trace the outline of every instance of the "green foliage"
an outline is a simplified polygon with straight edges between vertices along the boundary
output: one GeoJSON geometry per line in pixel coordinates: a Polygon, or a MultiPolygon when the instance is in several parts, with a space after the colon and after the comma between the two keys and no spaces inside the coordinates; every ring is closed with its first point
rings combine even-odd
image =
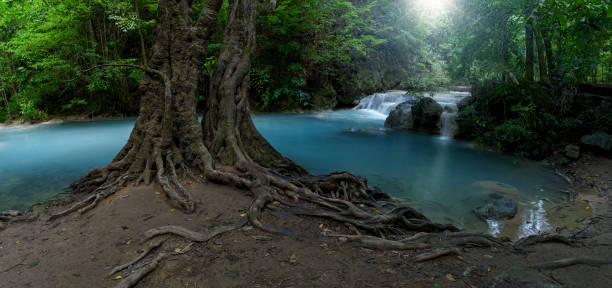
{"type": "Polygon", "coordinates": [[[487,81],[473,87],[473,103],[461,109],[456,120],[459,126],[459,137],[475,140],[481,144],[499,151],[516,154],[532,158],[542,158],[548,156],[555,149],[561,147],[566,143],[575,143],[581,136],[592,132],[602,126],[602,122],[596,123],[601,119],[610,115],[609,111],[603,111],[596,116],[591,113],[585,113],[585,108],[573,107],[572,113],[561,114],[556,111],[554,105],[550,105],[550,99],[554,99],[554,93],[544,85],[524,82],[519,85],[508,83],[487,81]]]}
{"type": "Polygon", "coordinates": [[[72,98],[69,103],[62,106],[62,110],[68,110],[77,109],[80,107],[85,106],[88,104],[86,100],[84,99],[76,98],[72,98]]]}
{"type": "Polygon", "coordinates": [[[33,99],[31,99],[22,96],[18,96],[14,98],[16,109],[21,119],[28,121],[40,120],[44,120],[48,117],[46,113],[37,108],[33,99]]]}
{"type": "Polygon", "coordinates": [[[453,37],[450,42],[452,49],[448,56],[448,68],[455,79],[467,79],[477,80],[510,78],[514,81],[522,79],[526,71],[526,23],[528,19],[533,21],[536,41],[536,57],[546,58],[543,62],[546,66],[540,67],[535,63],[536,76],[541,68],[548,74],[547,79],[536,79],[542,81],[560,81],[566,83],[595,82],[612,82],[612,78],[609,72],[612,65],[612,57],[610,53],[612,46],[612,20],[609,0],[544,0],[540,1],[526,0],[496,1],[482,0],[460,0],[456,3],[459,8],[452,19],[452,24],[448,28],[453,37]],[[542,45],[542,54],[537,50],[537,45],[542,45]],[[533,13],[525,13],[529,6],[533,13]],[[542,43],[537,43],[539,36],[542,43]]]}

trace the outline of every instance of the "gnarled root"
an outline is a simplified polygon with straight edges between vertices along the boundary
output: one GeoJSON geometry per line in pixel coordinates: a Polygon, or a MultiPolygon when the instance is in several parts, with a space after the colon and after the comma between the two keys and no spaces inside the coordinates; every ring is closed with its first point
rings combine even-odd
{"type": "Polygon", "coordinates": [[[151,252],[161,246],[165,241],[165,239],[153,243],[149,245],[145,251],[140,254],[137,258],[125,264],[115,267],[108,275],[109,277],[135,264],[144,258],[151,252]]]}
{"type": "Polygon", "coordinates": [[[569,246],[577,246],[576,242],[575,240],[561,235],[555,234],[546,234],[544,235],[533,235],[523,238],[514,243],[514,248],[520,249],[527,246],[531,246],[539,243],[554,242],[565,244],[569,246]]]}
{"type": "Polygon", "coordinates": [[[451,248],[439,248],[432,251],[415,256],[414,260],[417,262],[422,262],[432,260],[443,256],[454,255],[460,255],[460,253],[459,249],[453,247],[451,248]]]}
{"type": "Polygon", "coordinates": [[[164,258],[168,256],[168,253],[160,253],[149,263],[140,268],[130,275],[122,280],[115,288],[130,288],[136,284],[149,273],[156,269],[159,264],[164,258]]]}
{"type": "Polygon", "coordinates": [[[327,235],[333,237],[338,237],[342,241],[352,242],[360,246],[368,248],[383,250],[402,250],[419,249],[423,249],[431,247],[431,245],[425,243],[415,242],[405,242],[389,240],[377,237],[372,236],[360,235],[340,235],[334,234],[336,235],[327,235]]]}
{"type": "Polygon", "coordinates": [[[167,234],[171,234],[186,238],[192,241],[197,242],[205,242],[223,233],[238,229],[246,224],[246,217],[242,217],[236,224],[223,226],[219,226],[212,229],[206,233],[202,233],[196,232],[186,228],[179,226],[164,226],[156,228],[151,229],[147,231],[143,234],[143,238],[146,240],[153,238],[157,236],[167,234]]]}
{"type": "Polygon", "coordinates": [[[129,175],[123,175],[117,179],[97,188],[94,194],[81,201],[78,202],[67,209],[57,213],[50,216],[48,220],[51,221],[78,211],[79,214],[82,214],[96,207],[99,202],[115,193],[119,187],[123,186],[129,178],[129,175]]]}
{"type": "MultiPolygon", "coordinates": [[[[206,233],[199,233],[183,227],[177,226],[166,226],[150,229],[144,233],[143,238],[146,240],[162,235],[171,234],[197,242],[205,242],[223,233],[238,229],[247,223],[247,217],[242,217],[236,224],[216,227],[210,230],[206,233]]],[[[166,252],[160,252],[151,262],[141,267],[124,279],[115,287],[120,288],[128,288],[133,286],[136,284],[149,273],[153,271],[166,256],[170,255],[166,252]]],[[[109,276],[135,264],[146,257],[151,251],[161,246],[165,240],[161,240],[152,244],[136,259],[126,264],[118,266],[112,270],[109,276]]],[[[181,254],[185,252],[177,252],[181,254]]]]}
{"type": "Polygon", "coordinates": [[[612,264],[612,260],[608,260],[589,258],[567,258],[554,261],[542,263],[537,265],[531,266],[532,268],[541,269],[553,269],[571,266],[573,265],[582,264],[593,266],[607,265],[612,264]]]}

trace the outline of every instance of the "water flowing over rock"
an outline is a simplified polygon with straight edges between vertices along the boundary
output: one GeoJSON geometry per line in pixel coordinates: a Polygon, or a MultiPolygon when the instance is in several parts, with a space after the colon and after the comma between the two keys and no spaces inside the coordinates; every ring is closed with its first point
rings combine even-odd
{"type": "Polygon", "coordinates": [[[430,133],[439,134],[448,138],[452,138],[457,130],[457,126],[455,120],[458,109],[458,104],[471,96],[470,92],[461,92],[457,91],[445,92],[426,92],[411,94],[405,91],[394,90],[384,93],[379,93],[371,95],[362,99],[355,109],[360,109],[373,111],[383,116],[388,116],[385,122],[385,127],[412,130],[416,130],[430,133]]]}
{"type": "Polygon", "coordinates": [[[355,109],[364,109],[373,110],[377,112],[382,114],[387,115],[397,106],[401,103],[411,100],[415,100],[415,96],[411,95],[408,95],[406,91],[397,90],[393,90],[385,93],[377,93],[369,96],[362,99],[355,109]]]}

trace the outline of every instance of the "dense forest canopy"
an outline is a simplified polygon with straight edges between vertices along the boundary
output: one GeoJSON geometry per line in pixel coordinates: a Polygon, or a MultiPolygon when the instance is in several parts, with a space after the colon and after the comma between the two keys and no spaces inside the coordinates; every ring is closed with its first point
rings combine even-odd
{"type": "MultiPolygon", "coordinates": [[[[495,79],[519,82],[526,80],[572,84],[612,82],[612,17],[607,0],[552,1],[520,0],[505,1],[483,0],[428,1],[418,0],[280,0],[272,13],[259,16],[257,20],[257,47],[250,73],[251,106],[256,110],[309,110],[352,106],[357,99],[371,93],[389,89],[428,90],[453,83],[464,84],[480,80],[495,79]]],[[[150,53],[158,2],[145,0],[127,1],[101,0],[80,1],[70,0],[0,0],[0,121],[45,119],[52,115],[72,114],[85,115],[136,115],[140,96],[135,88],[144,74],[136,68],[110,67],[83,72],[93,66],[105,63],[141,63],[147,57],[141,53],[140,36],[144,39],[145,52],[150,53]]],[[[216,29],[209,46],[205,72],[201,79],[206,83],[213,72],[223,37],[222,29],[216,29]]],[[[224,28],[227,21],[227,3],[224,3],[217,25],[224,28]]],[[[206,1],[195,1],[194,8],[203,7],[206,1]]],[[[202,87],[201,100],[209,93],[202,87]]]]}

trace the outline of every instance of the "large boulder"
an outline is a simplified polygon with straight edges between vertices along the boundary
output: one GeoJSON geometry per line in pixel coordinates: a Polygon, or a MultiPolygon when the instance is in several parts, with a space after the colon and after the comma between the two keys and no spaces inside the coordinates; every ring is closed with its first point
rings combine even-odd
{"type": "Polygon", "coordinates": [[[385,127],[391,128],[408,129],[412,129],[414,121],[412,111],[413,101],[407,101],[398,105],[395,109],[391,111],[385,122],[385,127]]]}
{"type": "Polygon", "coordinates": [[[580,138],[580,143],[588,147],[594,148],[603,152],[612,153],[612,136],[606,133],[602,132],[598,132],[592,135],[586,135],[580,138]]]}
{"type": "Polygon", "coordinates": [[[505,198],[499,198],[490,203],[483,206],[475,209],[476,214],[481,218],[485,219],[500,220],[504,220],[511,219],[517,214],[518,210],[517,203],[513,200],[505,198]]]}
{"type": "Polygon", "coordinates": [[[443,111],[443,107],[430,97],[422,97],[415,100],[406,101],[400,104],[390,113],[385,122],[385,127],[422,131],[432,133],[439,133],[440,129],[439,124],[441,115],[443,111]]]}
{"type": "Polygon", "coordinates": [[[440,117],[443,111],[443,107],[432,98],[425,97],[420,99],[414,104],[412,108],[413,124],[413,129],[424,131],[426,132],[439,133],[439,127],[440,117]]]}

